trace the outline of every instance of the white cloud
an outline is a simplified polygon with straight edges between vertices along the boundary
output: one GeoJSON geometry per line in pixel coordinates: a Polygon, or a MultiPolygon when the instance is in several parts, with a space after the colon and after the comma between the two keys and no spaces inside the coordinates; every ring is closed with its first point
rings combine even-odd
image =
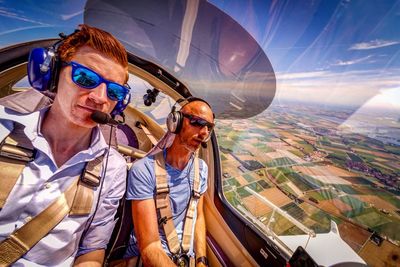
{"type": "Polygon", "coordinates": [[[80,11],[70,14],[61,15],[61,19],[65,21],[70,19],[76,16],[83,14],[84,10],[80,10],[80,11]]]}
{"type": "Polygon", "coordinates": [[[45,25],[49,26],[50,25],[39,21],[33,20],[25,17],[20,14],[15,13],[11,11],[4,9],[0,9],[0,16],[7,17],[18,20],[29,22],[41,25],[45,25]]]}
{"type": "Polygon", "coordinates": [[[339,60],[332,64],[331,66],[345,66],[357,64],[365,61],[370,58],[371,58],[371,55],[361,58],[353,60],[345,61],[339,60]]]}
{"type": "Polygon", "coordinates": [[[389,46],[393,45],[400,44],[400,42],[398,41],[382,40],[376,39],[378,40],[374,40],[367,42],[357,43],[350,47],[349,50],[363,50],[374,49],[389,46]]]}
{"type": "MultiPolygon", "coordinates": [[[[324,71],[297,73],[276,73],[277,81],[277,90],[274,102],[284,101],[286,100],[311,102],[323,104],[338,104],[359,106],[366,102],[371,98],[381,93],[383,89],[398,88],[400,84],[398,78],[400,75],[400,69],[392,69],[385,72],[375,70],[361,71],[350,71],[341,73],[328,71],[324,71]]],[[[380,100],[379,105],[385,105],[380,100]]]]}

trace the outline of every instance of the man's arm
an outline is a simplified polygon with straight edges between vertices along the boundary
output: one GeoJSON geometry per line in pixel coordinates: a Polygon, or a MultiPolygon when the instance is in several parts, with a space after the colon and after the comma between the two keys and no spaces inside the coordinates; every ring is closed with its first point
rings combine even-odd
{"type": "Polygon", "coordinates": [[[77,258],[76,259],[73,266],[80,267],[78,266],[91,267],[97,267],[97,266],[101,267],[103,263],[105,254],[105,250],[103,249],[99,250],[96,250],[82,255],[77,258]]]}
{"type": "MultiPolygon", "coordinates": [[[[196,259],[203,256],[206,256],[206,227],[203,209],[203,206],[204,196],[202,195],[199,200],[197,208],[197,216],[194,235],[194,242],[196,257],[196,259]]],[[[196,266],[206,266],[202,263],[198,263],[200,264],[196,264],[196,266]]]]}
{"type": "Polygon", "coordinates": [[[132,200],[132,214],[135,232],[138,242],[140,252],[144,266],[175,266],[175,265],[163,249],[161,243],[158,230],[156,210],[154,199],[148,199],[144,200],[132,200]]]}

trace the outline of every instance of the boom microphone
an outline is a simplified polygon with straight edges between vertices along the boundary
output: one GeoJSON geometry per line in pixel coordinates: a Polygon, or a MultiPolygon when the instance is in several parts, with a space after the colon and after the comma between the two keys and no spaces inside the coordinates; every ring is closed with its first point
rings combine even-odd
{"type": "Polygon", "coordinates": [[[94,111],[91,115],[91,119],[95,122],[99,124],[103,124],[114,125],[114,126],[119,124],[119,122],[112,118],[109,114],[99,111],[94,111]]]}

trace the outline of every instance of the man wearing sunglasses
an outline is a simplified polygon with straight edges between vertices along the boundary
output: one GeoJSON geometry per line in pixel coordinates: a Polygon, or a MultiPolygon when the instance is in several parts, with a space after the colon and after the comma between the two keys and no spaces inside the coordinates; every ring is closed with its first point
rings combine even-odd
{"type": "Polygon", "coordinates": [[[205,223],[203,212],[203,195],[207,188],[207,179],[208,171],[206,163],[202,160],[197,158],[196,152],[202,144],[208,140],[213,130],[214,124],[214,115],[208,103],[198,98],[192,98],[187,100],[180,111],[175,111],[175,105],[167,119],[168,132],[166,136],[171,135],[171,131],[175,136],[171,146],[158,153],[146,157],[136,162],[132,167],[128,176],[127,200],[131,200],[134,229],[129,247],[125,255],[129,266],[134,266],[138,255],[142,259],[144,266],[193,266],[194,261],[197,266],[204,266],[208,264],[206,256],[205,223]],[[163,200],[165,191],[161,190],[162,184],[160,180],[163,174],[166,178],[167,185],[164,189],[168,190],[169,206],[167,210],[161,211],[158,198],[163,200]],[[176,241],[172,241],[165,236],[170,236],[170,231],[165,229],[171,226],[176,232],[176,241]],[[189,224],[190,217],[189,210],[194,200],[194,212],[193,221],[189,224]],[[185,245],[184,233],[188,235],[189,243],[185,245]],[[169,210],[171,215],[164,216],[164,212],[169,210]]]}
{"type": "MultiPolygon", "coordinates": [[[[10,137],[21,138],[14,150],[26,145],[27,149],[23,152],[28,158],[22,166],[23,157],[17,157],[9,151],[3,150],[14,144],[3,145],[0,158],[1,168],[15,164],[22,167],[15,177],[14,185],[4,179],[11,173],[1,173],[0,190],[0,266],[15,264],[22,266],[102,266],[104,253],[114,226],[114,217],[119,201],[125,192],[126,164],[122,156],[114,149],[107,144],[109,136],[103,135],[98,126],[90,117],[96,111],[114,114],[121,113],[129,102],[128,69],[127,53],[121,43],[107,32],[81,24],[81,29],[50,48],[32,51],[28,66],[31,85],[38,90],[53,89],[56,93],[53,104],[26,114],[0,105],[0,140],[6,140],[10,137]],[[56,82],[54,88],[45,88],[47,83],[47,74],[56,82]],[[67,210],[49,230],[47,225],[66,210],[67,210]],[[35,60],[38,54],[47,56],[38,64],[35,60]],[[4,190],[7,186],[10,190],[4,195],[4,190]],[[46,214],[48,208],[54,209],[46,214]]],[[[30,99],[26,99],[18,104],[29,110],[30,99]]],[[[13,96],[3,103],[16,101],[13,96]]]]}

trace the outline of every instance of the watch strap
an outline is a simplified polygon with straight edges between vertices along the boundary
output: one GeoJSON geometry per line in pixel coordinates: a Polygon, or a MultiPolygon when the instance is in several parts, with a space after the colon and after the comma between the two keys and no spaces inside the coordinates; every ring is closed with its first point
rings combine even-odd
{"type": "Polygon", "coordinates": [[[207,266],[209,266],[208,260],[206,256],[202,256],[198,258],[197,257],[196,264],[201,263],[202,263],[207,266]]]}

